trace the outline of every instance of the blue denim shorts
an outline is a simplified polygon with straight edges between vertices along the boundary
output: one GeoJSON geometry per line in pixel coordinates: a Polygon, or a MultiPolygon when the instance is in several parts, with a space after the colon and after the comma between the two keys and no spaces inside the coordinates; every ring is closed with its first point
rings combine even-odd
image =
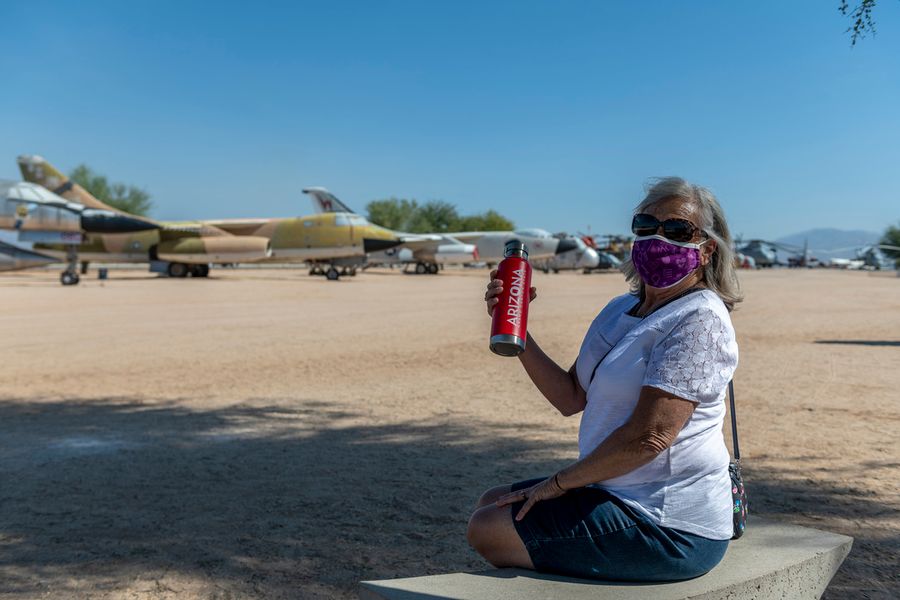
{"type": "MultiPolygon", "coordinates": [[[[642,582],[674,581],[688,579],[703,575],[720,562],[728,546],[728,540],[713,540],[656,524],[605,490],[590,487],[571,490],[561,497],[536,503],[521,521],[513,521],[537,571],[582,578],[642,582]]],[[[543,479],[533,479],[512,484],[511,489],[515,491],[532,486],[543,479]]],[[[511,515],[515,517],[524,502],[511,504],[511,515]]]]}

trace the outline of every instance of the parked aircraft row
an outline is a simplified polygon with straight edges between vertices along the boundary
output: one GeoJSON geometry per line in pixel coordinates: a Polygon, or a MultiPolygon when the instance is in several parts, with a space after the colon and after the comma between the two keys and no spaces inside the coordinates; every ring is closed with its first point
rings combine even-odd
{"type": "Polygon", "coordinates": [[[845,269],[867,269],[882,270],[895,268],[894,260],[887,256],[885,250],[899,252],[900,247],[881,244],[875,244],[828,250],[811,250],[806,242],[802,247],[764,240],[754,239],[746,242],[740,241],[735,244],[738,264],[746,268],[763,268],[783,266],[794,267],[825,267],[845,269]],[[822,254],[852,251],[856,254],[856,258],[835,258],[819,259],[813,253],[822,254]],[[787,254],[787,262],[779,260],[779,252],[787,254]]]}
{"type": "Polygon", "coordinates": [[[210,264],[308,262],[312,273],[322,273],[332,280],[344,274],[354,275],[357,269],[375,263],[415,264],[417,273],[437,273],[439,264],[499,263],[506,241],[515,238],[527,243],[533,260],[548,260],[567,255],[591,262],[589,250],[574,237],[555,237],[542,230],[416,234],[394,231],[374,224],[350,209],[324,188],[307,188],[302,191],[312,197],[316,213],[301,217],[164,222],[131,215],[103,203],[39,156],[28,155],[17,158],[24,182],[0,182],[0,228],[17,231],[20,241],[33,242],[33,251],[0,247],[8,259],[0,263],[0,268],[22,268],[65,259],[67,267],[60,277],[64,285],[79,283],[78,262],[85,272],[89,262],[118,263],[148,263],[153,271],[164,272],[173,277],[207,277],[210,264]]]}

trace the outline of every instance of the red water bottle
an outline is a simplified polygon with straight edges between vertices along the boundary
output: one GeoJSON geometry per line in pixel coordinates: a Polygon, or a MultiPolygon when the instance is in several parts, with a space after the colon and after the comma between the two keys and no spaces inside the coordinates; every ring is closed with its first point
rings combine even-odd
{"type": "Polygon", "coordinates": [[[504,254],[505,258],[499,263],[497,278],[503,281],[503,291],[497,297],[499,301],[493,311],[490,347],[493,352],[502,356],[517,356],[525,350],[526,340],[528,304],[530,299],[531,278],[532,270],[527,258],[528,254],[525,244],[517,240],[511,240],[505,244],[504,254]]]}

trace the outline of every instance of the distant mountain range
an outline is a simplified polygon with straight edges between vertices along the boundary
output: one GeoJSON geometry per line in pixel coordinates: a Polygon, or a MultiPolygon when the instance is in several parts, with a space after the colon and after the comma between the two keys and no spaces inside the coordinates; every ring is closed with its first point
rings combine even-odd
{"type": "Polygon", "coordinates": [[[857,248],[878,243],[882,236],[882,233],[859,230],[845,230],[830,228],[821,228],[798,233],[779,238],[775,242],[802,248],[806,242],[812,255],[820,259],[837,258],[856,258],[857,248]]]}

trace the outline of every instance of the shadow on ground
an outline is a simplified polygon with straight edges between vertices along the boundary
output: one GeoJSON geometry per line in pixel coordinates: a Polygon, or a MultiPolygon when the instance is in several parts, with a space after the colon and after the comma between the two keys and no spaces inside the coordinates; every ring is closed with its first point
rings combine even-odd
{"type": "Polygon", "coordinates": [[[485,483],[524,478],[550,472],[560,464],[534,459],[535,454],[552,455],[552,446],[533,447],[516,437],[516,425],[477,430],[446,422],[359,426],[358,415],[330,404],[308,400],[282,401],[279,406],[244,406],[205,411],[189,411],[177,403],[153,404],[117,399],[35,403],[0,399],[0,593],[15,597],[103,595],[124,587],[152,598],[194,593],[206,597],[355,597],[357,581],[486,567],[466,546],[464,535],[469,510],[485,483]]]}
{"type": "MultiPolygon", "coordinates": [[[[561,440],[559,445],[527,443],[518,435],[526,426],[516,424],[469,427],[453,421],[384,425],[366,424],[357,411],[314,400],[281,400],[274,406],[250,399],[246,405],[215,410],[186,410],[180,402],[149,404],[133,399],[79,400],[40,404],[4,398],[0,407],[0,595],[15,597],[101,597],[124,591],[150,599],[194,595],[202,597],[330,598],[355,597],[357,581],[486,568],[465,545],[464,532],[469,510],[484,484],[542,475],[562,465],[545,457],[574,452],[573,440],[561,440]]],[[[887,506],[857,489],[823,485],[796,473],[769,471],[746,465],[745,472],[754,514],[835,530],[831,522],[863,523],[858,528],[839,530],[856,538],[854,548],[827,597],[856,597],[862,586],[870,598],[879,598],[897,582],[898,535],[877,525],[898,517],[898,506],[887,506]]],[[[860,468],[888,469],[897,465],[875,465],[860,468]]]]}
{"type": "MultiPolygon", "coordinates": [[[[826,481],[819,475],[806,474],[798,470],[755,468],[752,462],[744,465],[744,475],[751,513],[760,516],[848,535],[855,539],[849,555],[832,581],[823,598],[827,600],[842,600],[846,598],[864,598],[872,600],[886,600],[900,597],[900,572],[897,561],[900,554],[900,533],[891,524],[900,520],[900,504],[885,504],[884,498],[876,498],[870,490],[850,485],[839,485],[826,481]]],[[[863,470],[869,475],[896,477],[897,463],[893,461],[871,462],[857,467],[856,478],[863,470]]],[[[840,479],[853,481],[855,473],[838,473],[832,470],[831,475],[840,479]]]]}

